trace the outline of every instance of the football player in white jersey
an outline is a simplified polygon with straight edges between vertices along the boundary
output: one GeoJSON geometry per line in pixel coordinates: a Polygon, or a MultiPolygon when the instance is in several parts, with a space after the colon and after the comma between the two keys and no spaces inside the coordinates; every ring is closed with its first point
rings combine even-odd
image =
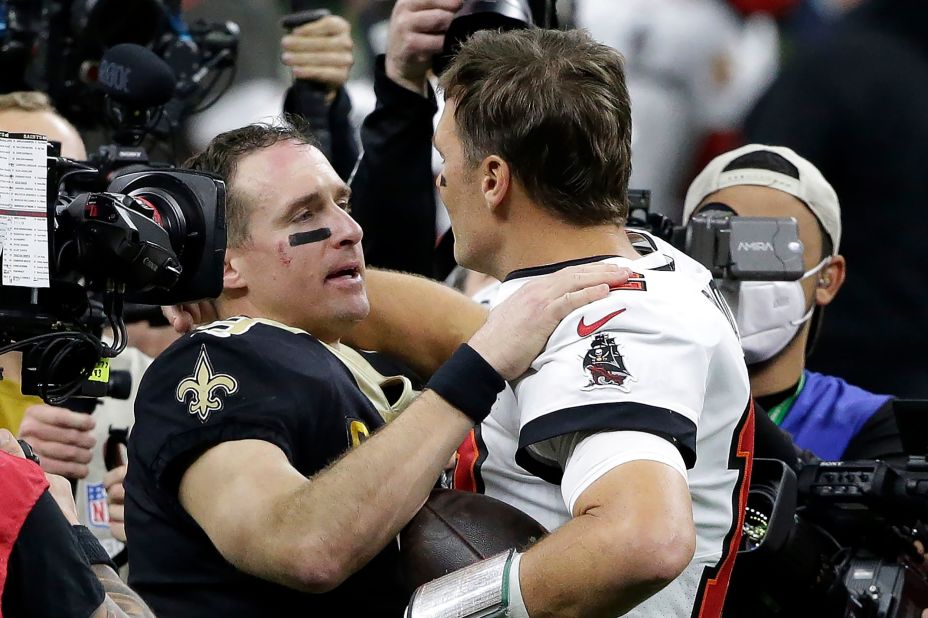
{"type": "Polygon", "coordinates": [[[409,603],[408,616],[666,616],[719,616],[739,539],[753,445],[753,419],[747,373],[732,317],[711,284],[710,272],[667,244],[646,234],[627,234],[624,228],[630,159],[630,111],[620,55],[578,31],[523,30],[505,33],[479,32],[466,43],[441,78],[446,104],[433,141],[444,162],[438,185],[451,218],[459,264],[502,280],[498,303],[534,277],[578,263],[604,261],[632,268],[630,281],[563,320],[529,370],[504,390],[491,414],[462,446],[455,476],[457,488],[479,490],[524,510],[553,532],[527,551],[485,561],[420,588],[409,603]],[[499,577],[502,593],[493,615],[464,610],[464,598],[451,610],[448,590],[467,590],[471,582],[499,577]]]}

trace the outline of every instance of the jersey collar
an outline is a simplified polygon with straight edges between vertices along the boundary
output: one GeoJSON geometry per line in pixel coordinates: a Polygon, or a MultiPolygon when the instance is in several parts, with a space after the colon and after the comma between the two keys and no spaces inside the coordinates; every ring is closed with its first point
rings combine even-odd
{"type": "Polygon", "coordinates": [[[579,258],[555,263],[519,269],[513,271],[507,275],[504,281],[508,281],[520,278],[532,277],[542,275],[553,273],[567,267],[583,264],[594,263],[610,258],[620,257],[616,255],[598,255],[583,258],[579,258]]]}

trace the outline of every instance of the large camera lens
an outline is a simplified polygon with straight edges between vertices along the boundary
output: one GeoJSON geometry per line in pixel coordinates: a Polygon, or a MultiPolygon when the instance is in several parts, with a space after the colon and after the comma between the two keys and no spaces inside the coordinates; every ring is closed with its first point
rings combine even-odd
{"type": "Polygon", "coordinates": [[[212,175],[188,170],[151,170],[118,176],[110,185],[108,191],[130,195],[152,210],[152,219],[167,231],[172,251],[180,260],[181,274],[177,283],[168,290],[151,290],[135,293],[127,293],[126,298],[129,302],[164,305],[216,297],[221,293],[223,262],[226,244],[224,209],[225,203],[225,184],[212,175]]]}

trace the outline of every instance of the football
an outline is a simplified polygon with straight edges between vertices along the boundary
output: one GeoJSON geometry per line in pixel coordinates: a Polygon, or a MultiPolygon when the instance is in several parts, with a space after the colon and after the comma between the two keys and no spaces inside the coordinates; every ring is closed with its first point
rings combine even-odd
{"type": "Polygon", "coordinates": [[[464,567],[512,548],[523,550],[536,542],[547,533],[544,527],[525,513],[501,501],[481,494],[447,489],[434,489],[421,509],[400,534],[400,565],[402,577],[410,593],[422,584],[464,567]]]}

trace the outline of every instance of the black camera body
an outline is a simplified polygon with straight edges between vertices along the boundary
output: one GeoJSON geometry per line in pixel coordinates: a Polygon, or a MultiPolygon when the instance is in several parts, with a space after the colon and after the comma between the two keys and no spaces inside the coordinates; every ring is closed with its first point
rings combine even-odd
{"type": "Polygon", "coordinates": [[[125,134],[115,136],[119,143],[136,143],[144,133],[151,133],[162,139],[171,138],[184,118],[211,105],[231,83],[231,77],[238,53],[239,29],[233,22],[209,23],[200,21],[189,25],[184,21],[179,0],[0,0],[0,92],[35,90],[47,93],[58,111],[80,129],[98,129],[107,118],[125,134]],[[113,95],[126,80],[135,81],[137,76],[107,65],[103,57],[107,51],[121,44],[133,44],[149,49],[170,68],[177,82],[176,87],[137,92],[121,102],[113,95]],[[142,113],[157,106],[157,113],[142,113]],[[219,79],[228,76],[223,85],[219,79]]]}
{"type": "Polygon", "coordinates": [[[798,224],[794,218],[742,217],[711,209],[694,215],[685,229],[684,249],[686,253],[707,267],[715,279],[744,280],[797,280],[804,274],[803,247],[798,235],[798,224]]]}
{"type": "MultiPolygon", "coordinates": [[[[222,273],[226,239],[224,210],[225,183],[210,174],[184,169],[150,169],[121,175],[110,181],[100,169],[59,157],[49,143],[50,154],[47,158],[48,287],[0,286],[0,352],[23,350],[22,393],[37,394],[52,403],[74,396],[99,394],[91,385],[94,367],[103,359],[117,355],[127,344],[122,314],[123,302],[171,304],[218,296],[222,289],[222,273]],[[106,325],[113,329],[113,343],[104,343],[99,336],[106,325]],[[105,190],[87,192],[86,188],[103,185],[105,190]]],[[[0,267],[8,256],[0,253],[0,267]]]]}
{"type": "Polygon", "coordinates": [[[746,280],[797,280],[804,274],[803,253],[804,247],[798,236],[798,224],[794,218],[743,217],[735,215],[733,210],[721,204],[710,204],[691,218],[687,226],[675,226],[668,217],[650,211],[650,190],[628,190],[629,216],[625,227],[643,229],[668,242],[706,267],[714,278],[730,282],[746,280]]]}
{"type": "Polygon", "coordinates": [[[923,520],[928,509],[928,460],[924,457],[910,457],[902,462],[867,461],[806,463],[797,474],[783,462],[771,459],[755,459],[741,544],[725,608],[725,616],[759,618],[779,616],[815,616],[825,618],[919,618],[928,604],[928,580],[914,546],[914,540],[926,541],[923,520]]]}

